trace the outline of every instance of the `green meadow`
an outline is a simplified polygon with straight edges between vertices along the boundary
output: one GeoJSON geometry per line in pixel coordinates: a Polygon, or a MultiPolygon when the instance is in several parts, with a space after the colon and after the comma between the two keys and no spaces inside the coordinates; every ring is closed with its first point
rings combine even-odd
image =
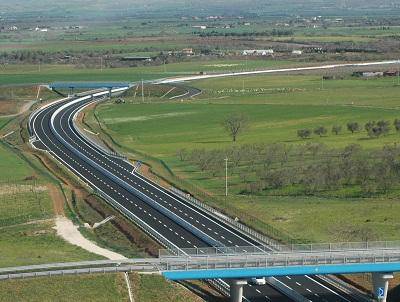
{"type": "Polygon", "coordinates": [[[0,85],[27,84],[37,84],[48,83],[56,81],[116,81],[131,82],[143,80],[149,80],[188,74],[198,74],[202,72],[210,73],[221,72],[239,71],[291,66],[301,66],[307,64],[303,62],[287,61],[280,61],[269,58],[268,59],[248,60],[201,60],[197,62],[191,61],[180,63],[174,63],[156,66],[152,66],[100,69],[100,58],[98,68],[81,68],[71,65],[6,65],[0,67],[0,85]]]}
{"type": "MultiPolygon", "coordinates": [[[[58,300],[62,302],[73,301],[79,301],[120,302],[129,300],[128,288],[123,274],[101,274],[70,276],[58,276],[35,278],[19,280],[9,280],[0,282],[0,290],[2,294],[0,297],[0,302],[26,301],[37,302],[58,300]]],[[[165,280],[162,276],[156,275],[140,275],[136,273],[130,273],[129,277],[131,281],[132,293],[135,301],[146,302],[161,301],[170,302],[196,302],[203,300],[179,284],[165,280]]]]}
{"type": "MultiPolygon", "coordinates": [[[[281,143],[288,144],[323,143],[334,148],[341,148],[351,144],[358,144],[369,150],[381,149],[385,144],[398,143],[400,136],[392,127],[388,135],[374,139],[369,138],[364,130],[351,134],[346,128],[347,122],[355,121],[362,125],[371,120],[388,120],[392,125],[394,118],[400,118],[398,95],[400,91],[396,77],[388,78],[366,79],[351,77],[348,73],[339,79],[322,81],[322,75],[312,74],[308,75],[286,75],[215,79],[198,81],[190,84],[203,89],[203,94],[196,99],[171,102],[162,101],[158,103],[120,104],[105,103],[97,107],[96,114],[108,134],[127,151],[138,154],[146,154],[163,160],[175,175],[213,197],[213,203],[231,213],[242,213],[258,219],[248,222],[261,229],[267,224],[282,230],[303,241],[335,241],[352,240],[399,239],[397,231],[400,227],[396,219],[397,205],[388,197],[382,196],[371,198],[341,198],[309,196],[290,197],[243,195],[234,189],[226,201],[223,197],[224,191],[224,180],[222,176],[214,176],[178,159],[177,150],[222,149],[233,145],[222,125],[223,120],[230,114],[239,112],[245,114],[249,121],[247,129],[238,138],[236,145],[260,143],[281,143]],[[311,139],[304,140],[297,137],[297,130],[306,128],[313,129],[321,125],[328,129],[328,134],[323,137],[313,135],[311,139]],[[335,135],[330,132],[332,125],[342,125],[342,133],[335,135]],[[331,223],[335,221],[342,221],[340,229],[334,229],[331,223]]],[[[240,179],[232,178],[232,187],[240,179]]]]}

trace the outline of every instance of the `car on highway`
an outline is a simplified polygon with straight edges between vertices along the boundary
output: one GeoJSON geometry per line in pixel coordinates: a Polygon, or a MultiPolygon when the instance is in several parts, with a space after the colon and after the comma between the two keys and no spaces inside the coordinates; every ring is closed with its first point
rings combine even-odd
{"type": "Polygon", "coordinates": [[[264,285],[266,284],[266,280],[265,277],[258,277],[256,278],[252,278],[250,279],[250,283],[254,285],[264,285]]]}

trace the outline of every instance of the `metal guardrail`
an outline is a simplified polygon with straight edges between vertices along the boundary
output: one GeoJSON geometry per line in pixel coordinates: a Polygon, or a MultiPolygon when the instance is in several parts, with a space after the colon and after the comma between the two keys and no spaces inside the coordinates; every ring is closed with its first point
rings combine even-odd
{"type": "MultiPolygon", "coordinates": [[[[203,240],[205,242],[212,246],[221,246],[222,244],[216,240],[210,237],[205,233],[201,230],[197,228],[187,221],[172,211],[166,208],[145,194],[124,181],[120,178],[112,173],[104,167],[87,156],[75,148],[61,136],[61,134],[57,132],[54,125],[54,121],[56,116],[64,107],[60,107],[60,108],[56,110],[54,114],[51,116],[50,125],[55,135],[64,145],[68,149],[81,159],[86,162],[93,167],[97,169],[131,193],[138,197],[145,202],[150,206],[154,208],[184,228],[203,240]]],[[[77,99],[76,102],[82,99],[77,99]]],[[[129,211],[126,208],[125,211],[129,211]]],[[[176,246],[173,247],[177,248],[176,246]]]]}
{"type": "Polygon", "coordinates": [[[94,192],[116,209],[123,215],[133,222],[141,229],[147,234],[158,242],[163,246],[172,251],[177,250],[181,250],[178,248],[163,236],[157,232],[135,215],[126,209],[112,198],[97,188],[94,192]]]}
{"type": "Polygon", "coordinates": [[[346,265],[353,264],[389,263],[400,262],[400,250],[393,251],[389,250],[381,250],[377,252],[370,251],[361,253],[348,251],[349,252],[303,253],[286,254],[280,255],[275,254],[271,255],[267,254],[261,255],[224,255],[196,257],[186,257],[164,258],[162,262],[165,267],[165,271],[178,271],[228,269],[281,267],[300,266],[338,265],[342,264],[346,265]]]}
{"type": "Polygon", "coordinates": [[[189,255],[205,256],[218,255],[223,255],[266,254],[278,254],[328,252],[330,252],[361,251],[359,252],[370,251],[391,250],[400,251],[400,241],[376,241],[372,242],[355,242],[333,243],[300,244],[284,245],[277,245],[273,251],[270,246],[262,245],[257,246],[221,247],[184,248],[179,250],[175,250],[165,249],[159,250],[159,257],[165,257],[189,255]]]}
{"type": "MultiPolygon", "coordinates": [[[[73,118],[72,125],[73,129],[78,133],[78,135],[82,137],[82,139],[88,142],[95,148],[102,153],[109,156],[125,160],[127,159],[127,157],[121,154],[112,151],[107,149],[88,137],[80,128],[76,123],[76,117],[78,112],[79,114],[79,109],[76,114],[75,114],[73,118]]],[[[101,97],[103,98],[98,98],[93,100],[93,101],[100,102],[108,98],[104,97],[101,97]]]]}
{"type": "MultiPolygon", "coordinates": [[[[31,277],[45,275],[68,273],[86,273],[109,272],[128,271],[132,270],[168,272],[181,271],[217,270],[259,268],[274,268],[308,266],[319,266],[361,264],[400,263],[400,250],[390,250],[385,250],[357,252],[352,251],[338,252],[319,252],[276,254],[232,255],[224,255],[190,256],[157,258],[85,261],[81,262],[59,263],[6,268],[0,269],[0,279],[5,279],[12,275],[15,277],[31,277]]],[[[226,290],[226,285],[221,281],[218,286],[223,286],[226,290]]]]}
{"type": "Polygon", "coordinates": [[[266,236],[261,234],[253,229],[252,229],[241,223],[239,221],[221,213],[212,207],[204,203],[174,187],[169,188],[171,191],[187,201],[189,203],[213,216],[215,218],[220,221],[223,221],[237,230],[241,232],[245,235],[257,240],[264,244],[268,245],[272,249],[276,249],[279,247],[279,243],[266,236]]]}

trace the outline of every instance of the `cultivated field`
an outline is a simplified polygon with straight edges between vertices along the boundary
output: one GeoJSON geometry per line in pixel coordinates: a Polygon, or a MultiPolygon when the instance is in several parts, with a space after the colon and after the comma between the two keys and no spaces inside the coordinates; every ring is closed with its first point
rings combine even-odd
{"type": "MultiPolygon", "coordinates": [[[[203,94],[194,100],[145,104],[104,104],[99,106],[96,113],[109,135],[125,148],[139,158],[145,154],[162,159],[179,180],[185,179],[190,188],[197,187],[194,193],[201,192],[207,194],[201,196],[215,205],[225,209],[233,215],[242,215],[244,220],[260,228],[267,224],[282,230],[303,241],[329,241],[398,239],[397,206],[391,199],[398,195],[397,190],[365,196],[350,194],[348,190],[329,189],[329,192],[305,193],[281,190],[264,193],[242,193],[244,177],[240,173],[247,167],[235,171],[231,161],[230,195],[226,201],[223,197],[224,191],[223,160],[219,165],[220,171],[201,170],[199,166],[187,160],[181,161],[177,153],[183,149],[188,153],[194,150],[222,150],[234,146],[281,143],[287,146],[301,146],[321,143],[328,147],[340,150],[349,145],[357,144],[370,153],[397,142],[399,137],[392,124],[394,119],[399,117],[397,97],[400,88],[395,77],[371,79],[354,78],[348,72],[336,78],[322,81],[322,74],[263,76],[200,81],[191,85],[203,88],[203,94]],[[345,128],[348,122],[355,121],[362,125],[371,120],[390,120],[390,133],[378,138],[370,138],[364,129],[353,134],[345,128]],[[226,117],[239,111],[248,117],[248,129],[238,136],[238,142],[233,143],[221,124],[226,117]],[[307,128],[312,130],[320,126],[325,127],[329,132],[321,137],[317,135],[305,140],[297,137],[297,130],[307,128]],[[330,132],[333,125],[342,125],[342,131],[337,135],[330,132]],[[342,223],[332,224],[338,220],[342,223]]],[[[256,176],[252,173],[250,180],[256,176]]]]}

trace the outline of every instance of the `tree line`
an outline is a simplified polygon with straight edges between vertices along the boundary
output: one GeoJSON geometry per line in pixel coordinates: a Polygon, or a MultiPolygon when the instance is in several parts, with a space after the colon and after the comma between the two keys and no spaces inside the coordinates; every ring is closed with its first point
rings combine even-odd
{"type": "Polygon", "coordinates": [[[223,32],[215,30],[214,30],[207,32],[193,32],[194,35],[197,35],[201,37],[217,37],[221,36],[226,37],[256,37],[267,36],[271,37],[292,36],[294,33],[294,31],[290,29],[274,29],[270,31],[252,32],[248,31],[250,32],[245,31],[241,32],[223,32]]]}
{"type": "Polygon", "coordinates": [[[228,157],[229,163],[230,184],[238,193],[247,194],[308,195],[359,197],[385,193],[397,188],[400,180],[400,146],[395,145],[385,146],[381,149],[373,150],[367,150],[356,144],[349,145],[342,149],[328,148],[325,144],[315,143],[308,143],[296,146],[276,143],[268,145],[264,144],[255,144],[236,146],[224,149],[207,150],[203,149],[197,149],[190,151],[184,149],[178,150],[177,155],[179,159],[197,167],[199,171],[217,180],[224,178],[224,159],[228,157]]]}
{"type": "MultiPolygon", "coordinates": [[[[377,138],[389,134],[391,129],[391,125],[390,121],[384,120],[377,121],[369,121],[363,125],[357,122],[353,121],[346,123],[346,129],[353,134],[362,131],[364,128],[369,138],[377,138]]],[[[328,129],[324,126],[319,126],[313,129],[308,128],[302,129],[297,130],[297,137],[304,139],[308,139],[314,134],[320,137],[328,136],[328,129]]],[[[331,129],[331,134],[338,135],[342,133],[343,129],[342,125],[333,125],[331,129]]],[[[396,119],[392,122],[396,132],[400,132],[400,119],[396,119]]]]}

